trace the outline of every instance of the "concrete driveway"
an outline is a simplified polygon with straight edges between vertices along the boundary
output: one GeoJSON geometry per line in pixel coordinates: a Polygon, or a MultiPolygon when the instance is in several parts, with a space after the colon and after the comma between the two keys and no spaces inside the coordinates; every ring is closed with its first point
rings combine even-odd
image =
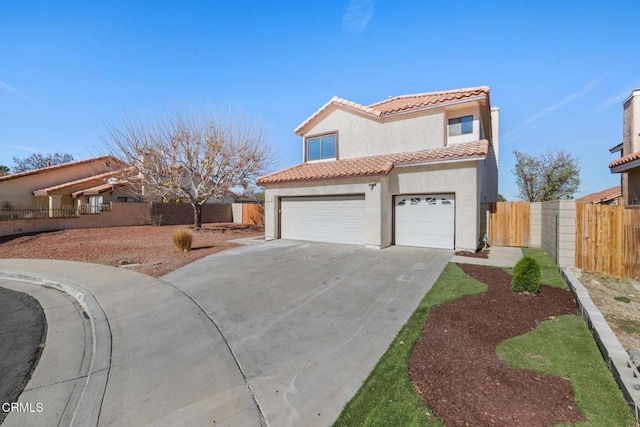
{"type": "Polygon", "coordinates": [[[222,333],[245,377],[266,422],[272,426],[292,426],[331,425],[367,376],[452,256],[452,251],[401,247],[392,247],[381,251],[356,246],[298,242],[278,240],[221,252],[195,262],[162,278],[185,293],[206,312],[222,333]]]}

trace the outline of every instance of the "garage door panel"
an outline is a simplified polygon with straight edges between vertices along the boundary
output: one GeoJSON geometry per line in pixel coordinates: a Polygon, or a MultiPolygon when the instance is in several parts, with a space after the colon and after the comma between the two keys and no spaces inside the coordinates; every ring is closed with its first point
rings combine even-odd
{"type": "Polygon", "coordinates": [[[285,239],[303,240],[323,242],[354,244],[364,245],[364,195],[357,195],[353,196],[311,197],[298,197],[282,198],[281,203],[281,237],[285,239]]]}
{"type": "Polygon", "coordinates": [[[453,249],[454,245],[454,224],[455,202],[453,194],[441,195],[421,195],[395,196],[395,241],[396,245],[427,247],[453,249]]]}

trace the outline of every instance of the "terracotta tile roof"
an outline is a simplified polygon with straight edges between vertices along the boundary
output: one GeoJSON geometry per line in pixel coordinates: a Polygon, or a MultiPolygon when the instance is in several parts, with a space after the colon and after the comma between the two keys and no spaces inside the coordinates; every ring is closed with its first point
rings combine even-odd
{"type": "Polygon", "coordinates": [[[370,105],[369,107],[379,111],[383,114],[382,115],[395,113],[403,111],[413,110],[436,104],[460,100],[471,97],[489,94],[489,87],[485,86],[477,87],[425,93],[399,96],[370,105]]]}
{"type": "Polygon", "coordinates": [[[476,142],[457,144],[446,147],[413,152],[374,156],[342,160],[328,161],[320,161],[303,163],[260,177],[257,181],[258,185],[340,178],[350,178],[366,176],[386,175],[397,165],[445,160],[451,160],[486,156],[489,144],[487,140],[476,141],[476,142]]]}
{"type": "Polygon", "coordinates": [[[104,192],[109,191],[115,188],[119,188],[127,185],[129,182],[124,180],[120,180],[117,184],[111,185],[107,183],[98,185],[92,187],[79,190],[71,193],[72,198],[76,198],[83,195],[96,195],[104,192]]]}
{"type": "Polygon", "coordinates": [[[589,194],[575,200],[576,203],[588,204],[593,203],[597,203],[613,199],[617,197],[621,197],[621,186],[617,186],[598,192],[589,194]]]}
{"type": "Polygon", "coordinates": [[[125,164],[114,156],[108,155],[102,155],[97,157],[66,163],[47,167],[28,171],[11,174],[0,177],[0,181],[3,181],[40,173],[49,171],[54,170],[62,169],[78,165],[83,164],[105,160],[109,160],[114,162],[114,166],[123,165],[125,164]]]}
{"type": "Polygon", "coordinates": [[[640,159],[640,152],[635,152],[614,160],[610,162],[609,167],[609,168],[613,168],[624,164],[632,162],[632,161],[640,159]]]}
{"type": "Polygon", "coordinates": [[[97,184],[105,182],[108,178],[120,176],[122,174],[133,170],[133,166],[122,170],[112,171],[64,183],[42,189],[34,190],[33,193],[36,196],[44,196],[57,191],[61,191],[70,190],[75,188],[78,189],[94,187],[97,184]]]}
{"type": "Polygon", "coordinates": [[[305,127],[333,105],[340,105],[352,108],[375,117],[383,117],[387,115],[395,114],[417,110],[439,104],[461,100],[477,96],[488,96],[490,89],[486,86],[476,87],[405,95],[390,98],[367,106],[360,104],[341,98],[335,96],[297,127],[294,132],[300,136],[305,127]]]}

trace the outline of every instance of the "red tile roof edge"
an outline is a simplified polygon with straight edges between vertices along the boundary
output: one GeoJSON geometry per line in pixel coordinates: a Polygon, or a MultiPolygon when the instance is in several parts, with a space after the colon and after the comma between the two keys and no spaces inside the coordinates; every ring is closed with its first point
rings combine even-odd
{"type": "Polygon", "coordinates": [[[640,159],[640,151],[639,151],[624,156],[620,158],[614,160],[610,162],[609,167],[609,168],[613,168],[624,164],[629,163],[635,160],[640,159]]]}
{"type": "Polygon", "coordinates": [[[580,203],[585,204],[593,203],[610,200],[617,197],[621,197],[621,186],[618,185],[605,190],[593,193],[588,194],[575,200],[576,203],[580,203]]]}
{"type": "Polygon", "coordinates": [[[105,160],[110,158],[120,163],[121,165],[125,163],[111,155],[107,154],[96,157],[55,165],[23,172],[16,173],[7,175],[0,177],[0,182],[8,180],[22,177],[36,174],[53,170],[61,169],[77,165],[105,160]]]}
{"type": "MultiPolygon", "coordinates": [[[[335,96],[326,103],[294,129],[294,133],[298,135],[302,134],[303,129],[307,126],[325,111],[333,105],[339,105],[351,108],[372,116],[378,118],[384,115],[397,114],[418,110],[422,108],[426,108],[426,106],[419,107],[398,111],[391,111],[387,113],[377,107],[380,105],[405,98],[423,96],[434,96],[447,94],[466,93],[476,94],[476,92],[480,92],[489,95],[490,89],[487,85],[474,87],[445,90],[403,95],[397,96],[368,105],[368,106],[360,104],[335,96]]],[[[439,101],[428,106],[444,104],[451,102],[458,101],[465,98],[466,95],[455,100],[439,101]]]]}
{"type": "MultiPolygon", "coordinates": [[[[445,147],[412,152],[389,154],[323,162],[316,162],[302,163],[277,171],[267,174],[257,179],[257,185],[263,185],[331,179],[352,178],[371,176],[385,176],[397,165],[417,163],[431,163],[439,161],[479,158],[486,156],[489,145],[487,139],[473,142],[452,145],[445,147]],[[298,176],[294,174],[302,169],[312,169],[308,176],[298,176]],[[350,166],[357,170],[352,173],[347,172],[350,166]],[[461,151],[467,150],[469,151],[456,154],[461,151]]],[[[302,174],[308,172],[303,170],[302,174]]]]}
{"type": "Polygon", "coordinates": [[[134,167],[129,167],[123,169],[112,171],[107,172],[75,180],[49,187],[35,190],[33,190],[33,194],[40,193],[47,193],[51,191],[55,191],[85,183],[90,183],[98,180],[115,176],[122,173],[126,173],[134,170],[134,167]]]}

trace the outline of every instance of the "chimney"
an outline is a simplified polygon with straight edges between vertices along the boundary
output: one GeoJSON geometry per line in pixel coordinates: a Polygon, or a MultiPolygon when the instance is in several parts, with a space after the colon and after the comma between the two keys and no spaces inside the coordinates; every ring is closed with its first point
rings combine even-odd
{"type": "Polygon", "coordinates": [[[626,155],[640,151],[640,89],[635,89],[623,103],[623,155],[626,155]]]}

